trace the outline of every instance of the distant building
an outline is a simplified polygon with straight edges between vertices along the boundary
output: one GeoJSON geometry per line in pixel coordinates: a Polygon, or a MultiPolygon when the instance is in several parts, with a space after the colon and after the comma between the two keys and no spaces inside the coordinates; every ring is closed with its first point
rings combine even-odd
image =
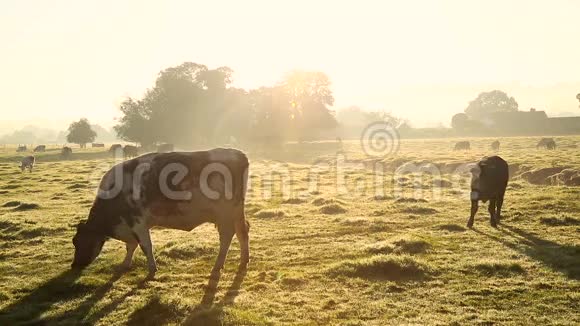
{"type": "Polygon", "coordinates": [[[580,134],[580,116],[576,117],[565,117],[549,118],[545,112],[532,108],[528,111],[502,112],[495,112],[490,114],[481,120],[482,124],[488,128],[494,130],[500,134],[519,135],[561,134],[580,134]]]}
{"type": "Polygon", "coordinates": [[[560,117],[548,118],[547,127],[548,130],[552,130],[554,134],[580,134],[580,115],[575,117],[560,117]]]}

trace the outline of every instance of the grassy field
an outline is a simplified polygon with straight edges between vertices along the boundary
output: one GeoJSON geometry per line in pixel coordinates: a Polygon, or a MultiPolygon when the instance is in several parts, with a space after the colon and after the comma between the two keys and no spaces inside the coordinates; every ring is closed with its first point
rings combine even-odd
{"type": "Polygon", "coordinates": [[[99,177],[115,162],[104,153],[91,149],[76,151],[70,161],[61,161],[56,150],[38,155],[35,171],[21,173],[15,162],[23,155],[8,149],[0,153],[0,325],[33,323],[62,324],[146,324],[235,325],[320,324],[363,325],[408,324],[580,324],[580,187],[574,184],[580,170],[580,137],[557,137],[557,151],[535,150],[536,138],[503,138],[500,154],[512,167],[501,226],[497,229],[490,227],[486,206],[481,207],[473,230],[465,228],[469,210],[465,180],[454,177],[453,171],[488,154],[490,139],[471,139],[472,151],[452,152],[453,140],[402,140],[398,152],[382,158],[366,158],[357,142],[345,142],[343,152],[337,156],[335,143],[291,144],[284,150],[268,153],[250,152],[252,174],[247,213],[251,226],[251,261],[247,272],[238,271],[239,247],[235,239],[218,288],[207,287],[209,274],[218,250],[218,235],[213,225],[202,226],[189,233],[161,228],[151,231],[159,270],[154,280],[145,281],[147,271],[144,254],[137,252],[133,269],[123,274],[115,268],[124,259],[124,244],[113,240],[108,241],[97,261],[79,275],[69,272],[73,251],[72,239],[76,224],[87,216],[99,177]],[[398,167],[410,162],[417,165],[432,162],[440,173],[416,178],[411,174],[394,173],[398,167]],[[349,164],[337,169],[337,158],[349,164]],[[377,177],[377,165],[385,172],[377,177]]]}

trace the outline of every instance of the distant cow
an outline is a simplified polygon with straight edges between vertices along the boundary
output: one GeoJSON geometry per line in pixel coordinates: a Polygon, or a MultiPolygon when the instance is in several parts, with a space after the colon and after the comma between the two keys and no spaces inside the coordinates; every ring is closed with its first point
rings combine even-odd
{"type": "Polygon", "coordinates": [[[101,180],[98,194],[94,201],[87,220],[78,225],[76,234],[73,239],[75,250],[72,268],[81,269],[92,263],[99,254],[105,242],[109,237],[125,242],[127,251],[122,267],[128,268],[131,264],[133,253],[138,245],[143,251],[147,258],[149,277],[153,277],[157,269],[153,253],[153,247],[149,229],[156,226],[189,231],[204,223],[214,223],[219,233],[220,249],[212,273],[212,279],[219,279],[220,271],[223,267],[234,233],[236,234],[240,243],[241,257],[240,267],[244,269],[249,261],[249,225],[245,219],[244,209],[249,163],[245,154],[239,150],[219,148],[207,151],[190,152],[150,153],[121,163],[110,169],[101,180]],[[115,175],[122,172],[123,176],[115,175]]]}
{"type": "Polygon", "coordinates": [[[556,144],[553,138],[542,138],[538,143],[536,147],[539,148],[545,148],[551,150],[555,149],[556,148],[556,144]]]}
{"type": "Polygon", "coordinates": [[[91,146],[93,148],[104,148],[104,144],[102,143],[92,143],[91,146]]]}
{"type": "Polygon", "coordinates": [[[138,149],[136,146],[130,145],[125,145],[123,149],[124,157],[125,159],[129,158],[133,158],[138,156],[138,149]]]}
{"type": "Polygon", "coordinates": [[[119,157],[123,156],[123,148],[121,144],[112,144],[108,152],[114,157],[119,157]]]}
{"type": "Polygon", "coordinates": [[[460,141],[462,142],[457,142],[454,147],[454,150],[470,150],[470,142],[468,141],[460,141]]]}
{"type": "Polygon", "coordinates": [[[497,140],[495,140],[495,141],[491,143],[491,149],[495,151],[498,151],[500,148],[500,142],[497,140]]]}
{"type": "Polygon", "coordinates": [[[35,147],[33,151],[36,152],[45,152],[46,150],[46,146],[44,145],[39,145],[35,147]]]}
{"type": "Polygon", "coordinates": [[[161,153],[172,152],[174,151],[174,145],[172,144],[166,143],[164,144],[158,145],[157,150],[157,152],[161,153]]]}
{"type": "Polygon", "coordinates": [[[27,146],[25,145],[20,145],[18,146],[16,151],[19,152],[23,152],[27,151],[27,146]]]}
{"type": "Polygon", "coordinates": [[[64,146],[61,151],[61,156],[63,159],[67,159],[71,157],[72,155],[72,149],[70,147],[66,146],[64,146]]]}
{"type": "Polygon", "coordinates": [[[20,167],[22,172],[27,168],[29,169],[29,172],[33,172],[32,171],[35,161],[35,157],[33,156],[27,156],[23,158],[22,158],[20,167]]]}
{"type": "Polygon", "coordinates": [[[484,203],[489,199],[489,206],[488,210],[490,215],[490,222],[493,227],[496,227],[500,220],[502,206],[509,177],[509,168],[507,162],[498,156],[493,156],[484,158],[476,164],[471,171],[472,175],[471,186],[471,213],[466,227],[472,228],[474,221],[474,217],[478,209],[478,201],[483,201],[484,203]]]}

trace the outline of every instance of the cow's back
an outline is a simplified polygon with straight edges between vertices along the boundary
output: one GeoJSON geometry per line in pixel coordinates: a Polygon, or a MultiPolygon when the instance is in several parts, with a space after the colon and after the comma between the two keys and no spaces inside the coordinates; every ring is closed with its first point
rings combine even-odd
{"type": "Polygon", "coordinates": [[[196,226],[205,222],[216,222],[215,216],[243,208],[249,163],[245,153],[231,149],[214,149],[209,151],[158,153],[151,153],[120,163],[108,171],[101,181],[100,188],[106,198],[97,197],[93,206],[96,210],[108,215],[106,224],[116,224],[123,219],[128,219],[127,224],[132,224],[132,216],[145,219],[147,224],[185,230],[191,230],[196,226]],[[228,184],[222,174],[231,174],[231,197],[225,189],[228,184]],[[112,197],[113,192],[106,191],[117,189],[118,193],[112,197]],[[212,194],[217,194],[218,198],[211,198],[212,194]],[[208,189],[202,187],[207,183],[208,189]]]}

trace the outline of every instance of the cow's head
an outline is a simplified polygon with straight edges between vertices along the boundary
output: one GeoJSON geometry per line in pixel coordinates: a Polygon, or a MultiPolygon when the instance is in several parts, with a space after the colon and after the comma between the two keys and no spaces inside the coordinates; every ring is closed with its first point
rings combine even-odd
{"type": "Polygon", "coordinates": [[[71,266],[74,269],[83,269],[94,261],[101,251],[105,241],[105,237],[94,230],[84,222],[81,222],[77,227],[77,232],[73,239],[73,243],[75,247],[75,252],[73,262],[71,266]]]}
{"type": "Polygon", "coordinates": [[[474,190],[478,190],[480,187],[480,182],[482,170],[479,164],[477,164],[470,168],[471,176],[471,189],[474,190]]]}
{"type": "Polygon", "coordinates": [[[472,166],[470,170],[471,174],[471,200],[478,200],[482,189],[481,176],[482,178],[482,168],[480,164],[476,164],[472,166]]]}

